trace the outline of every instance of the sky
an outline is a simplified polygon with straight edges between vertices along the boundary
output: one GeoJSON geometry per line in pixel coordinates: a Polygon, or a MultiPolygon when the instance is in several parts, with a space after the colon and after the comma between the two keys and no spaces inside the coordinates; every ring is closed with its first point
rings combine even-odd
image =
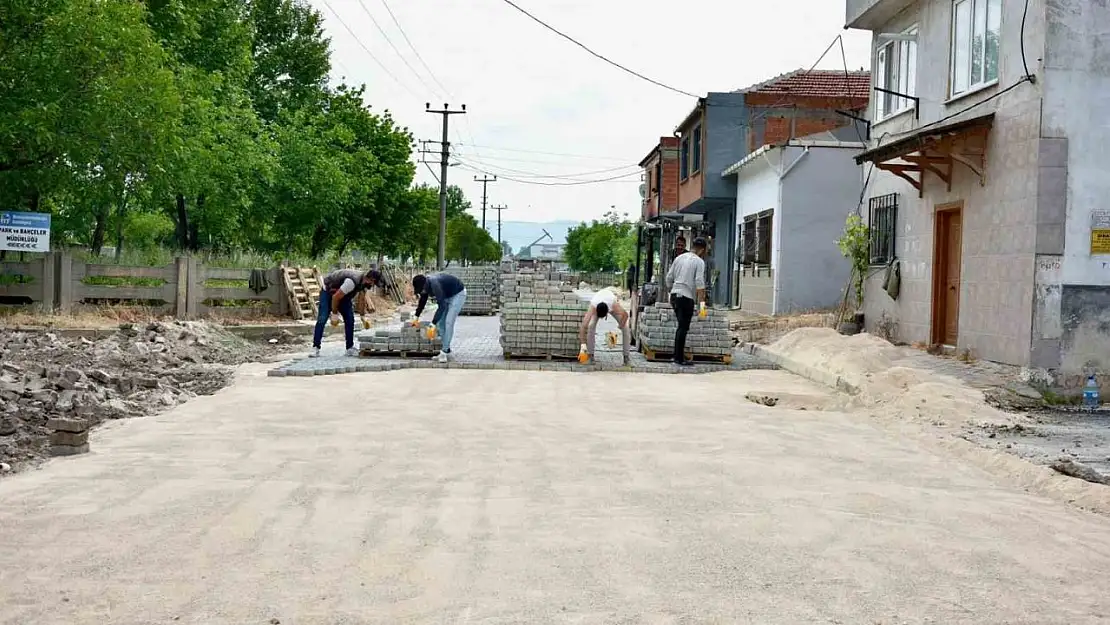
{"type": "MultiPolygon", "coordinates": [[[[449,138],[455,166],[449,168],[448,181],[461,187],[475,206],[471,213],[480,219],[482,184],[474,181],[480,170],[499,177],[488,185],[488,204],[506,206],[502,219],[533,222],[593,220],[612,210],[638,218],[640,175],[636,164],[693,109],[697,100],[627,74],[541,26],[503,0],[309,0],[323,14],[332,45],[333,81],[367,85],[366,102],[379,113],[386,109],[419,140],[442,138],[442,116],[425,113],[425,103],[457,110],[465,103],[467,114],[451,116],[449,138]],[[611,181],[571,185],[564,183],[615,178],[611,181]]],[[[843,36],[848,69],[870,67],[870,32],[845,31],[843,0],[686,0],[682,3],[660,0],[513,0],[517,5],[599,53],[654,80],[694,95],[739,89],[789,71],[812,66],[838,34],[843,36]]],[[[816,67],[824,69],[845,69],[838,45],[816,67]]],[[[437,183],[427,165],[418,164],[417,182],[437,183]]],[[[425,155],[438,177],[439,144],[429,145],[438,153],[425,155]]],[[[494,224],[497,214],[489,210],[486,222],[494,224]]]]}

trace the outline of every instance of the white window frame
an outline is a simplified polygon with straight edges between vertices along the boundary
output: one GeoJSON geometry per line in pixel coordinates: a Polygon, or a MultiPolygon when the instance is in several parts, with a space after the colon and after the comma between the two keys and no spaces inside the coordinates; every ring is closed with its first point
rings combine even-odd
{"type": "Polygon", "coordinates": [[[1002,0],[953,0],[951,12],[949,90],[950,100],[999,83],[1001,53],[1000,48],[1002,0]],[[959,38],[957,31],[957,12],[962,5],[969,7],[967,34],[970,40],[965,42],[967,49],[967,58],[961,63],[957,53],[959,38]],[[996,42],[994,63],[996,70],[996,75],[992,77],[987,76],[988,59],[987,34],[990,30],[992,17],[997,25],[996,42]],[[967,86],[958,87],[957,71],[961,64],[967,76],[967,86]],[[973,71],[976,52],[980,53],[981,65],[977,76],[973,71]],[[982,36],[979,46],[974,46],[976,35],[982,36]],[[977,25],[977,18],[981,9],[982,23],[977,25]]]}
{"type": "MultiPolygon", "coordinates": [[[[918,49],[916,38],[919,31],[917,23],[899,34],[915,37],[909,40],[893,40],[881,45],[877,48],[875,66],[878,70],[875,74],[875,86],[881,88],[899,92],[907,96],[916,96],[918,49]],[[887,72],[886,60],[894,56],[893,76],[887,72]]],[[[875,120],[879,121],[896,116],[912,109],[916,100],[876,91],[875,120]]]]}

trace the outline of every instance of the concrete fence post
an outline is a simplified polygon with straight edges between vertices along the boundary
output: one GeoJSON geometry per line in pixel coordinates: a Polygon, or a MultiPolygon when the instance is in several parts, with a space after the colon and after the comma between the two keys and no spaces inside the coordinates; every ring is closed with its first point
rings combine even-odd
{"type": "Polygon", "coordinates": [[[199,307],[202,297],[204,285],[203,286],[204,278],[203,273],[204,269],[200,264],[197,258],[190,256],[187,259],[188,268],[187,272],[186,309],[186,316],[189,318],[195,318],[199,316],[199,307]]]}
{"type": "Polygon", "coordinates": [[[174,310],[176,318],[186,318],[188,313],[187,303],[189,282],[189,265],[187,257],[175,257],[176,282],[175,287],[175,305],[174,310]]]}
{"type": "Polygon", "coordinates": [[[41,273],[42,277],[41,292],[41,312],[45,314],[53,314],[55,306],[56,284],[56,260],[57,252],[50,252],[41,259],[42,269],[41,273]]]}
{"type": "Polygon", "coordinates": [[[74,301],[73,259],[68,251],[63,250],[54,257],[55,267],[54,279],[55,283],[55,306],[59,313],[67,313],[71,311],[74,301]]]}

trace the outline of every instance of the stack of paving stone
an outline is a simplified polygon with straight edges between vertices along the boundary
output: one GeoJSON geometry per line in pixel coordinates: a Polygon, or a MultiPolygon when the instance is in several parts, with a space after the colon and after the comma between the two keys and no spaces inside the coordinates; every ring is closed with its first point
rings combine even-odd
{"type": "MultiPolygon", "coordinates": [[[[687,355],[695,358],[728,361],[732,350],[732,341],[729,331],[727,315],[722,311],[710,309],[705,319],[698,316],[696,311],[687,336],[686,347],[687,355]]],[[[677,327],[677,320],[670,304],[666,302],[659,302],[653,306],[645,308],[638,321],[637,330],[641,347],[654,353],[657,358],[671,358],[675,349],[674,338],[677,327]]]]}
{"type": "Polygon", "coordinates": [[[445,272],[458,277],[463,283],[467,292],[467,299],[460,314],[467,315],[490,315],[495,313],[498,303],[499,276],[500,270],[498,265],[487,265],[483,266],[478,266],[447,268],[445,272]]]}
{"type": "Polygon", "coordinates": [[[579,298],[574,292],[574,285],[562,282],[557,279],[552,280],[549,272],[538,272],[530,268],[526,268],[512,273],[503,273],[501,277],[501,303],[503,311],[507,304],[515,302],[542,302],[546,303],[559,302],[574,304],[578,302],[579,298]]]}
{"type": "Polygon", "coordinates": [[[575,358],[579,350],[579,328],[589,304],[576,298],[572,301],[517,301],[504,304],[501,314],[501,324],[500,343],[506,356],[531,358],[548,357],[575,358]]]}
{"type": "Polygon", "coordinates": [[[47,428],[52,430],[50,438],[50,456],[70,456],[89,452],[88,437],[88,431],[90,424],[86,419],[55,418],[47,420],[47,428]]]}
{"type": "Polygon", "coordinates": [[[573,286],[551,279],[551,272],[526,268],[515,272],[502,274],[502,295],[500,343],[506,356],[529,357],[575,357],[579,348],[578,328],[589,305],[573,292],[573,286]]]}
{"type": "Polygon", "coordinates": [[[400,328],[388,329],[380,329],[371,334],[367,333],[360,334],[359,339],[360,351],[362,355],[372,356],[377,355],[425,355],[437,353],[442,349],[442,340],[438,335],[433,339],[427,339],[427,329],[433,325],[429,322],[422,322],[421,326],[413,327],[405,322],[400,328]]]}

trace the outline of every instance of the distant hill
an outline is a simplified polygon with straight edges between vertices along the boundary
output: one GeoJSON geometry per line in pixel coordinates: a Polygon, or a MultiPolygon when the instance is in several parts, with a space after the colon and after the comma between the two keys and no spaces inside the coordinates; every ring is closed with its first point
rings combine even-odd
{"type": "MultiPolygon", "coordinates": [[[[502,239],[509,242],[514,251],[524,246],[532,243],[542,236],[545,229],[552,236],[551,241],[545,238],[543,242],[554,243],[565,243],[568,230],[580,223],[576,221],[530,222],[512,221],[506,221],[501,224],[502,239]]],[[[490,232],[496,237],[497,228],[496,221],[491,222],[487,221],[487,226],[490,232]]]]}

